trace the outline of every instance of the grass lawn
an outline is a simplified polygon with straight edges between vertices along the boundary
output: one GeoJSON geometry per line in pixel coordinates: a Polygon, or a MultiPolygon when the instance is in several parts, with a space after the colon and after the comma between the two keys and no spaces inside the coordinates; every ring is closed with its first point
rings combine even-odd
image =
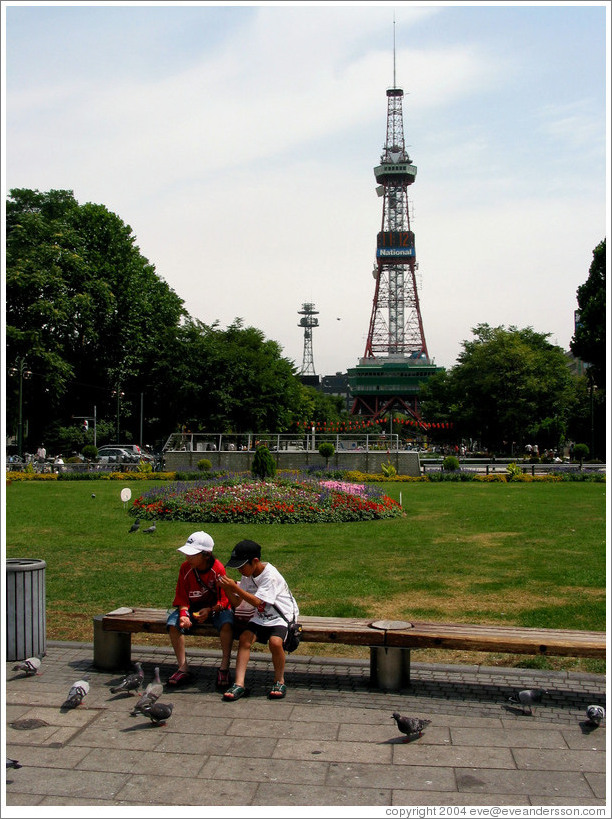
{"type": "MultiPolygon", "coordinates": [[[[385,484],[385,492],[398,500],[401,491],[405,518],[357,523],[276,525],[208,524],[202,527],[214,537],[216,557],[225,562],[237,540],[247,537],[262,543],[264,560],[272,562],[286,577],[304,614],[403,619],[446,620],[594,630],[606,630],[606,485],[601,483],[479,484],[475,483],[385,484]]],[[[198,526],[191,523],[160,521],[153,536],[127,532],[133,521],[120,497],[121,488],[130,486],[133,500],[155,482],[82,481],[45,483],[14,482],[6,487],[6,556],[46,560],[47,639],[92,641],[92,617],[121,605],[164,607],[171,605],[181,556],[175,551],[198,526]]],[[[605,672],[605,661],[424,650],[413,652],[414,661],[469,662],[605,672]]],[[[367,657],[367,649],[302,645],[298,652],[367,657]]],[[[164,637],[137,635],[136,641],[167,642],[164,637]]]]}

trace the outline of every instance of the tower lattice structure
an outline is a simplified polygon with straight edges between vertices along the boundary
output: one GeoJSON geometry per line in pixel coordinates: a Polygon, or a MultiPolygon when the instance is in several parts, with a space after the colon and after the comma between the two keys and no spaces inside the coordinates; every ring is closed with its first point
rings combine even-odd
{"type": "Polygon", "coordinates": [[[429,357],[424,333],[417,286],[415,236],[411,226],[408,187],[415,182],[417,168],[412,162],[405,145],[402,108],[403,90],[395,85],[395,52],[394,48],[394,85],[387,90],[387,119],[386,140],[379,165],[374,168],[378,194],[383,200],[382,221],[376,244],[376,261],[373,273],[375,284],[373,302],[364,355],[356,367],[348,369],[349,388],[353,398],[351,413],[377,419],[389,416],[393,418],[395,411],[421,421],[419,393],[423,384],[439,369],[429,357]]]}
{"type": "Polygon", "coordinates": [[[364,360],[381,357],[429,360],[420,308],[416,274],[417,268],[414,233],[411,228],[409,207],[408,188],[415,181],[417,170],[405,148],[402,106],[403,90],[394,86],[386,91],[388,102],[386,140],[380,163],[374,170],[378,186],[377,191],[383,199],[382,225],[377,237],[376,264],[374,271],[375,285],[372,309],[364,355],[364,360]]]}
{"type": "Polygon", "coordinates": [[[304,327],[304,346],[302,366],[299,375],[316,375],[314,365],[312,338],[312,329],[318,326],[318,320],[315,316],[320,312],[316,310],[314,303],[303,303],[302,310],[297,313],[303,316],[300,321],[298,326],[304,327]]]}

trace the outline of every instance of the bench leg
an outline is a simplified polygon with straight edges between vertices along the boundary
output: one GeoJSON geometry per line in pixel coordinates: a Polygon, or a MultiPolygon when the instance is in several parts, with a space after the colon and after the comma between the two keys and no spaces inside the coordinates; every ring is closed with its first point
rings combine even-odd
{"type": "Polygon", "coordinates": [[[114,670],[129,669],[131,665],[131,633],[104,631],[102,627],[102,614],[93,618],[93,630],[94,634],[93,645],[93,665],[103,670],[114,670]]]}
{"type": "Polygon", "coordinates": [[[410,649],[382,647],[370,647],[370,682],[372,686],[387,690],[396,691],[410,685],[410,649]]]}

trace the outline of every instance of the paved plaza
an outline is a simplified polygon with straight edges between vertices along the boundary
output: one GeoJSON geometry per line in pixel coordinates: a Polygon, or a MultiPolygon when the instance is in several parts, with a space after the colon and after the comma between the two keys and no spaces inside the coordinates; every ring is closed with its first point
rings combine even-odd
{"type": "MultiPolygon", "coordinates": [[[[247,677],[251,695],[236,702],[224,702],[214,687],[219,651],[190,649],[191,666],[197,676],[193,686],[164,693],[160,701],[174,703],[173,715],[166,725],[154,726],[146,717],[129,715],[137,697],[109,692],[123,674],[95,670],[91,643],[49,642],[40,675],[26,678],[6,663],[6,753],[23,767],[6,771],[6,816],[16,806],[85,806],[122,808],[126,816],[141,806],[229,806],[227,811],[209,811],[210,816],[239,816],[238,806],[285,806],[287,810],[313,806],[371,806],[373,816],[385,816],[384,806],[606,806],[606,724],[593,730],[584,721],[587,704],[606,705],[606,679],[601,675],[516,669],[412,663],[411,684],[400,692],[384,692],[369,686],[369,663],[359,660],[290,656],[287,663],[287,698],[271,702],[266,695],[273,679],[269,654],[253,654],[247,677]],[[395,711],[432,720],[421,738],[405,743],[390,714],[395,711]],[[531,716],[507,702],[516,689],[542,687],[550,693],[531,716]],[[72,683],[89,673],[90,691],[80,706],[71,711],[60,708],[72,683]]],[[[143,663],[147,683],[158,665],[164,683],[176,666],[170,649],[134,645],[131,657],[143,663]]]]}

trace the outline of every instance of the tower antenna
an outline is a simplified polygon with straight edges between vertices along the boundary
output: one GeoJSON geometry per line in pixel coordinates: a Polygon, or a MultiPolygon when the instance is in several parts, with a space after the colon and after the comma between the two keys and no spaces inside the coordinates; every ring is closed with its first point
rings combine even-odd
{"type": "Polygon", "coordinates": [[[393,15],[393,87],[396,88],[396,35],[396,30],[395,12],[393,15]]]}
{"type": "Polygon", "coordinates": [[[313,356],[312,337],[312,330],[320,324],[315,316],[319,314],[313,303],[303,303],[302,310],[297,313],[303,316],[298,325],[304,329],[304,346],[302,366],[299,375],[316,375],[313,356]]]}

